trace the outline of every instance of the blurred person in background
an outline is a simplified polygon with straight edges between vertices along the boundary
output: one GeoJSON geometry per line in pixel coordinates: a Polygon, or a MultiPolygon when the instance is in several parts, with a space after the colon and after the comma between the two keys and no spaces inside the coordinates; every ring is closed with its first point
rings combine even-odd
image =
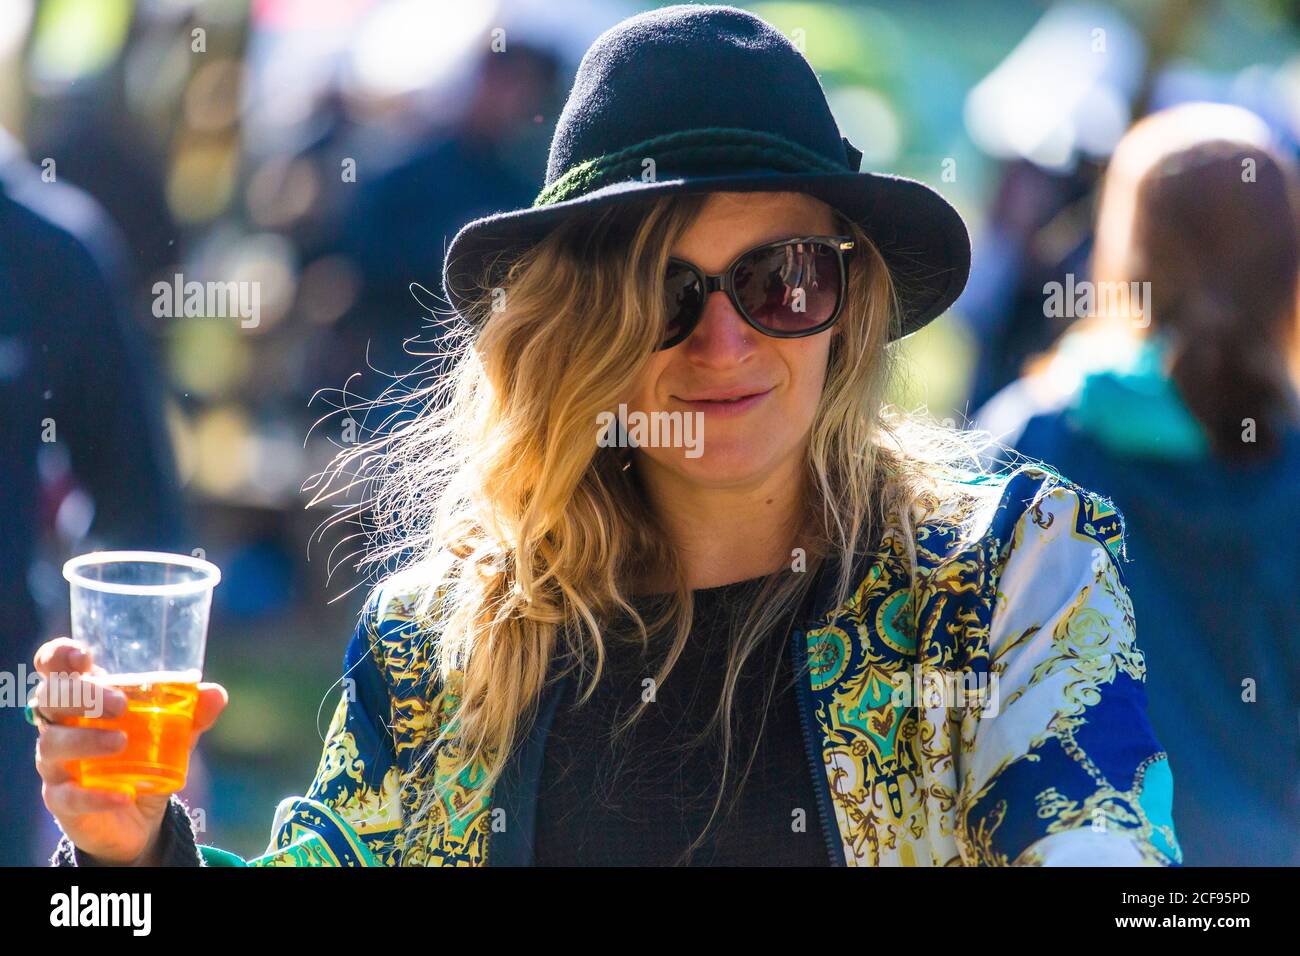
{"type": "MultiPolygon", "coordinates": [[[[127,307],[129,272],[115,228],[91,198],[67,184],[46,180],[8,133],[0,130],[0,329],[0,486],[6,491],[6,506],[0,514],[0,667],[13,674],[33,673],[32,655],[43,635],[40,607],[31,589],[32,571],[45,533],[44,516],[84,549],[105,548],[174,550],[185,547],[185,522],[154,360],[144,333],[133,321],[127,307]],[[42,450],[62,451],[74,482],[89,496],[88,509],[79,508],[83,494],[67,495],[47,508],[40,472],[42,450]]],[[[27,768],[31,729],[22,721],[20,708],[4,708],[0,750],[10,758],[0,779],[0,865],[29,865],[44,860],[33,845],[41,836],[40,778],[27,768]]]]}
{"type": "Polygon", "coordinates": [[[316,373],[322,382],[338,383],[364,362],[388,375],[400,376],[418,362],[411,351],[437,350],[437,331],[420,335],[420,344],[407,349],[403,343],[417,336],[426,305],[439,288],[446,245],[463,223],[497,211],[531,203],[545,160],[545,151],[526,154],[536,163],[525,163],[517,153],[532,142],[521,142],[516,131],[532,126],[535,118],[555,115],[559,63],[554,53],[515,40],[504,53],[483,52],[465,108],[451,125],[430,130],[383,170],[359,179],[356,198],[342,224],[339,249],[357,269],[359,285],[355,304],[335,325],[340,340],[316,353],[325,366],[316,373]],[[412,282],[431,290],[424,302],[412,295],[412,282]],[[535,165],[536,173],[526,174],[520,169],[535,165]]]}
{"type": "Polygon", "coordinates": [[[546,163],[545,142],[536,135],[541,120],[558,114],[563,91],[558,87],[562,56],[556,51],[523,39],[524,30],[511,28],[511,41],[505,51],[484,50],[477,55],[459,107],[432,124],[408,103],[404,126],[411,134],[395,143],[384,140],[364,148],[373,133],[349,118],[337,90],[324,97],[322,134],[298,155],[315,159],[323,169],[341,154],[361,153],[365,173],[343,191],[347,198],[314,235],[295,237],[306,259],[330,263],[332,273],[349,277],[346,304],[335,321],[317,326],[301,344],[304,405],[324,410],[321,421],[356,414],[358,431],[367,435],[391,431],[413,416],[413,409],[398,407],[391,416],[364,415],[357,395],[385,393],[390,399],[410,392],[444,372],[444,360],[423,361],[444,351],[445,323],[434,321],[446,246],[463,223],[497,211],[531,203],[546,163]]]}
{"type": "Polygon", "coordinates": [[[1052,347],[1072,323],[1071,315],[1044,314],[1041,289],[1048,283],[1089,277],[1100,179],[1107,161],[1133,119],[1183,102],[1211,100],[1250,108],[1268,123],[1284,152],[1297,149],[1292,109],[1287,109],[1293,72],[1284,62],[1296,50],[1294,23],[1273,22],[1281,66],[1265,66],[1269,54],[1240,53],[1247,63],[1253,55],[1261,61],[1244,70],[1228,70],[1205,64],[1207,50],[1235,43],[1223,21],[1242,16],[1251,5],[1160,0],[1137,4],[1063,1],[1048,5],[1032,28],[966,96],[965,123],[972,142],[997,163],[992,205],[975,244],[971,280],[953,312],[971,331],[977,358],[968,389],[968,410],[978,409],[1024,373],[1028,363],[1052,347]]]}
{"type": "Polygon", "coordinates": [[[1149,38],[1118,9],[1068,1],[1050,5],[1025,36],[968,92],[963,116],[969,136],[982,152],[997,161],[988,216],[976,241],[970,281],[954,311],[969,330],[977,354],[969,385],[967,410],[978,408],[1022,373],[1026,360],[1049,349],[1070,324],[1068,319],[1044,316],[1040,294],[1043,284],[1085,271],[1092,244],[1092,211],[1103,163],[1124,131],[1129,110],[1152,63],[1148,55],[1149,38]],[[1100,33],[1104,56],[1093,44],[1100,33]]]}
{"type": "Polygon", "coordinates": [[[1027,359],[1051,347],[1069,323],[1043,316],[1041,290],[1044,284],[1084,270],[1093,237],[1086,223],[1098,175],[1097,164],[1081,160],[1071,170],[1049,170],[1025,160],[1000,163],[994,201],[975,254],[971,281],[957,307],[978,346],[968,394],[969,408],[977,408],[1019,376],[1027,359]]]}
{"type": "Polygon", "coordinates": [[[1001,392],[977,415],[977,424],[1025,456],[1044,461],[1113,500],[1126,519],[1131,589],[1147,662],[1150,714],[1178,781],[1174,814],[1189,865],[1300,865],[1300,561],[1300,422],[1291,368],[1297,342],[1297,228],[1300,218],[1294,160],[1274,148],[1266,124],[1240,107],[1200,103],[1174,107],[1143,120],[1122,140],[1106,175],[1099,214],[1092,294],[1109,307],[1081,320],[1028,376],[1001,392]]]}
{"type": "Polygon", "coordinates": [[[155,144],[155,134],[118,101],[120,87],[101,76],[66,89],[50,101],[36,100],[22,136],[32,156],[57,158],[58,178],[93,197],[113,223],[129,256],[130,278],[137,285],[135,302],[144,297],[138,290],[149,286],[175,258],[180,231],[166,199],[164,157],[155,144]]]}

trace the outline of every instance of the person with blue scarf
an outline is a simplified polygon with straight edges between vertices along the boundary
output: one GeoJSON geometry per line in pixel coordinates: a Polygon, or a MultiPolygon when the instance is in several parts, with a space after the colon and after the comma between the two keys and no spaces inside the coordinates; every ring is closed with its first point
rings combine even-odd
{"type": "Polygon", "coordinates": [[[1118,147],[1103,186],[1094,269],[1091,310],[1029,374],[994,397],[976,416],[977,424],[1024,457],[1040,460],[1112,500],[1124,518],[1130,588],[1146,661],[1149,711],[1176,780],[1174,812],[1187,865],[1295,865],[1300,862],[1300,451],[1294,368],[1299,260],[1295,163],[1272,147],[1264,122],[1239,107],[1190,103],[1152,116],[1136,125],[1118,147]]]}

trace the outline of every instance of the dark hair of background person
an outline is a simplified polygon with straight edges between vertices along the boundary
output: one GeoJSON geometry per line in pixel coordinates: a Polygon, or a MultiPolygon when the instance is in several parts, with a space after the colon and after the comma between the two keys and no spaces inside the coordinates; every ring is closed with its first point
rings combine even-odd
{"type": "Polygon", "coordinates": [[[1165,157],[1142,176],[1136,192],[1128,276],[1150,281],[1151,329],[1167,336],[1172,347],[1170,374],[1185,404],[1204,428],[1215,456],[1239,462],[1270,457],[1277,451],[1287,417],[1294,415],[1294,394],[1287,361],[1297,343],[1297,279],[1300,274],[1299,208],[1295,171],[1268,151],[1240,143],[1206,141],[1165,157]],[[1255,442],[1242,440],[1245,419],[1256,422],[1255,442]]]}

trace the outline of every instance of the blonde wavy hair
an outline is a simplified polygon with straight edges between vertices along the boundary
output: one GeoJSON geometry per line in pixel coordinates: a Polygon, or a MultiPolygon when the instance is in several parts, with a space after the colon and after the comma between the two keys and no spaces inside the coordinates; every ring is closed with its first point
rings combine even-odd
{"type": "MultiPolygon", "coordinates": [[[[338,454],[314,503],[354,485],[330,491],[331,480],[359,466],[371,491],[352,513],[364,517],[372,537],[360,564],[400,571],[421,583],[420,634],[431,643],[430,702],[455,672],[460,692],[453,722],[460,769],[482,765],[468,802],[493,787],[512,744],[528,727],[557,654],[565,654],[585,677],[581,699],[588,699],[602,675],[611,625],[629,619],[643,642],[662,632],[669,648],[655,683],[661,685],[689,638],[695,606],[678,556],[653,517],[633,467],[625,470],[621,449],[598,446],[598,414],[615,409],[655,349],[665,321],[661,282],[670,250],[700,214],[709,196],[688,194],[626,203],[614,209],[574,216],[539,243],[505,264],[500,288],[482,287],[468,318],[482,329],[475,335],[464,323],[439,334],[441,372],[401,396],[399,405],[416,413],[397,428],[338,454]],[[645,622],[629,601],[631,583],[650,571],[668,572],[677,586],[663,613],[645,622]]],[[[900,314],[896,283],[875,245],[857,225],[836,213],[841,228],[854,239],[846,299],[807,449],[805,509],[790,546],[805,549],[807,572],[768,576],[731,636],[727,674],[709,729],[722,737],[723,769],[709,826],[721,809],[734,764],[731,711],[738,679],[754,653],[802,602],[821,562],[832,553],[840,558],[834,594],[839,605],[859,586],[860,556],[888,526],[896,528],[914,563],[911,522],[938,501],[981,494],[978,437],[885,405],[900,314]]],[[[426,791],[406,823],[412,833],[433,814],[445,795],[426,791]]],[[[411,775],[450,742],[446,728],[421,754],[411,775]]],[[[644,704],[619,728],[622,733],[641,714],[644,704]]]]}

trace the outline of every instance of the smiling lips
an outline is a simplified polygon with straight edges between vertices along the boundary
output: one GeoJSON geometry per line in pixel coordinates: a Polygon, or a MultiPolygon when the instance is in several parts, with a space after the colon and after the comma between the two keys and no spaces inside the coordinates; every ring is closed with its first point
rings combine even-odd
{"type": "Polygon", "coordinates": [[[674,396],[680,402],[693,410],[705,411],[711,414],[732,415],[740,414],[756,406],[772,391],[774,387],[762,390],[756,390],[752,388],[742,387],[709,392],[691,399],[674,396]]]}

